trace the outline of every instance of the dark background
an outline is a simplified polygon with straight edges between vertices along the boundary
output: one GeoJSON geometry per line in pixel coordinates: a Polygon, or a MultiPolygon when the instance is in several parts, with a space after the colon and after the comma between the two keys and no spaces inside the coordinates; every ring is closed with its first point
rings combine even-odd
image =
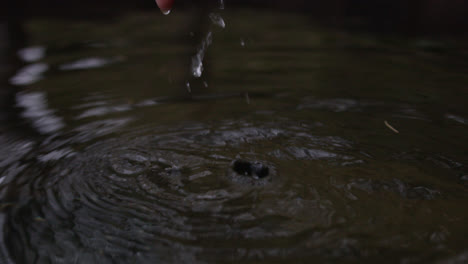
{"type": "MultiPolygon", "coordinates": [[[[331,25],[344,26],[353,26],[374,31],[428,34],[463,34],[467,32],[466,27],[468,23],[468,1],[462,0],[338,0],[321,1],[307,0],[290,0],[286,1],[274,0],[227,0],[225,4],[228,8],[247,7],[262,9],[271,8],[294,12],[304,12],[310,14],[311,19],[322,21],[331,25]]],[[[70,0],[66,1],[62,0],[7,0],[3,2],[6,8],[2,8],[2,20],[8,19],[12,24],[27,17],[49,16],[67,18],[79,18],[83,19],[100,18],[115,16],[121,13],[137,9],[157,9],[153,0],[138,0],[134,1],[126,0],[70,0]]],[[[175,8],[189,8],[219,5],[217,0],[203,0],[197,1],[175,0],[175,8]]]]}

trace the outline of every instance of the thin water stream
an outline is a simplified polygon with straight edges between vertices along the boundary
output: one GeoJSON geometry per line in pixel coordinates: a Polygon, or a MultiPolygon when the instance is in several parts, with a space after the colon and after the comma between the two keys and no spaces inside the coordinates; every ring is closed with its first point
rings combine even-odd
{"type": "Polygon", "coordinates": [[[191,68],[198,41],[189,35],[192,14],[187,11],[174,12],[163,19],[155,13],[134,13],[113,21],[67,22],[43,19],[31,21],[27,26],[31,45],[19,52],[21,64],[4,80],[12,99],[0,124],[0,154],[1,236],[4,252],[15,263],[305,263],[464,263],[468,258],[468,214],[465,208],[468,201],[468,110],[466,106],[468,75],[468,51],[462,40],[391,37],[328,29],[309,23],[308,18],[297,14],[240,10],[223,10],[222,20],[229,22],[226,30],[216,29],[216,41],[199,57],[204,69],[202,78],[191,81],[191,94],[187,94],[186,83],[193,78],[191,68]]]}

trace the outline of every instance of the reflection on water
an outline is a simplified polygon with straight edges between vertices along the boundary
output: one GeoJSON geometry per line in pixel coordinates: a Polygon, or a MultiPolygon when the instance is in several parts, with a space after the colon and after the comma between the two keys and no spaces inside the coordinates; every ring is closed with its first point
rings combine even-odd
{"type": "Polygon", "coordinates": [[[27,93],[22,92],[16,95],[17,102],[17,106],[18,106],[24,109],[21,114],[22,118],[29,119],[32,124],[40,133],[44,134],[48,134],[56,132],[64,127],[63,120],[59,117],[55,116],[53,110],[48,109],[47,102],[45,94],[41,92],[27,93]]]}
{"type": "Polygon", "coordinates": [[[41,46],[34,46],[30,47],[27,47],[22,49],[18,51],[18,55],[23,61],[28,62],[34,62],[42,59],[45,55],[46,48],[41,46]]]}
{"type": "Polygon", "coordinates": [[[119,57],[107,59],[101,58],[87,58],[78,60],[74,62],[64,64],[58,67],[61,70],[67,71],[72,70],[81,70],[97,68],[103,67],[109,64],[117,62],[123,60],[123,58],[119,57]]]}
{"type": "MultiPolygon", "coordinates": [[[[19,68],[9,82],[18,89],[7,121],[0,124],[0,218],[1,232],[0,263],[7,255],[16,263],[214,263],[240,261],[250,263],[304,262],[345,263],[377,262],[402,263],[463,263],[467,257],[466,237],[467,161],[466,62],[451,53],[457,46],[447,40],[447,53],[431,52],[412,45],[402,38],[381,39],[370,36],[314,28],[299,15],[252,13],[240,10],[222,15],[229,20],[229,28],[216,33],[216,43],[203,52],[204,80],[190,82],[191,94],[186,93],[186,83],[192,74],[189,61],[198,42],[189,43],[183,37],[190,13],[172,14],[165,23],[146,13],[128,16],[110,27],[105,22],[89,22],[71,25],[52,21],[35,21],[28,26],[34,45],[18,53],[25,63],[35,63],[19,68]],[[396,134],[385,125],[386,120],[401,133],[396,134]],[[41,70],[28,68],[36,65],[49,65],[41,70]],[[66,41],[55,39],[63,34],[66,41]]],[[[211,16],[212,20],[220,22],[221,17],[211,16]]]]}
{"type": "Polygon", "coordinates": [[[10,79],[10,83],[13,85],[30,85],[38,81],[43,78],[42,74],[46,72],[49,68],[48,64],[42,63],[35,63],[26,66],[18,71],[17,74],[10,79]]]}

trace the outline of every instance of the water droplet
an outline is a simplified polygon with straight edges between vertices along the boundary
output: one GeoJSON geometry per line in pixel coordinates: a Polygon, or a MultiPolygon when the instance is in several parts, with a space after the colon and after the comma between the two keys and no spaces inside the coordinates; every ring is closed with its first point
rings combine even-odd
{"type": "Polygon", "coordinates": [[[203,84],[206,89],[208,87],[208,83],[205,81],[204,80],[203,84]]]}
{"type": "Polygon", "coordinates": [[[207,48],[211,45],[212,41],[212,33],[210,32],[209,31],[206,37],[202,42],[201,46],[198,51],[196,55],[192,57],[192,67],[191,65],[192,71],[192,75],[197,78],[201,77],[201,76],[203,72],[203,61],[207,48]]]}
{"type": "Polygon", "coordinates": [[[200,56],[200,53],[198,54],[192,58],[192,72],[193,76],[197,78],[201,77],[203,70],[203,61],[202,63],[203,58],[204,57],[200,56]]]}
{"type": "Polygon", "coordinates": [[[212,22],[216,25],[222,28],[225,28],[226,25],[224,20],[220,15],[215,13],[211,13],[209,16],[212,22]]]}
{"type": "Polygon", "coordinates": [[[250,98],[248,93],[245,93],[246,102],[249,106],[250,104],[250,98]]]}
{"type": "Polygon", "coordinates": [[[240,45],[243,47],[245,47],[245,43],[244,39],[241,39],[240,41],[240,45]]]}
{"type": "Polygon", "coordinates": [[[171,13],[171,9],[167,9],[165,10],[161,9],[161,12],[165,15],[169,15],[171,13]]]}
{"type": "Polygon", "coordinates": [[[220,0],[220,5],[219,9],[223,10],[225,8],[224,4],[224,0],[220,0]]]}
{"type": "Polygon", "coordinates": [[[186,85],[187,90],[190,94],[192,92],[191,89],[191,87],[190,82],[187,82],[186,85]]]}

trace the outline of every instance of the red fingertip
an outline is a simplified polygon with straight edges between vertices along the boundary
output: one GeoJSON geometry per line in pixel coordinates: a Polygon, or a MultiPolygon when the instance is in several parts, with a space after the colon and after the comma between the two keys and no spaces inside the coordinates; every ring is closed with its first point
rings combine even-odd
{"type": "Polygon", "coordinates": [[[156,2],[158,6],[161,10],[161,11],[166,12],[171,10],[174,2],[174,0],[156,0],[156,2]]]}

